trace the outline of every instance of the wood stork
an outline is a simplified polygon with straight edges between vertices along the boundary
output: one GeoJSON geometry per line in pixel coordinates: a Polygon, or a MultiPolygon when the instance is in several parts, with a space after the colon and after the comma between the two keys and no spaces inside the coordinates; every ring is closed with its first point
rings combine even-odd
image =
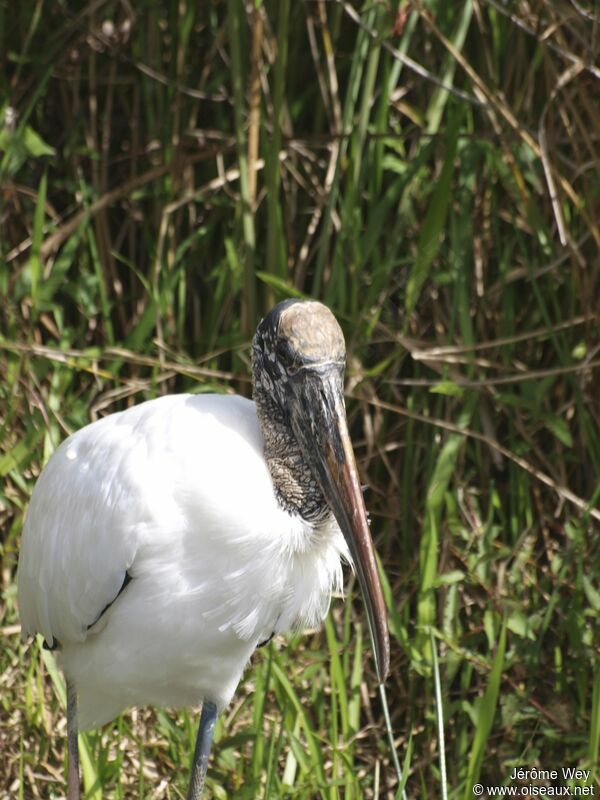
{"type": "Polygon", "coordinates": [[[68,683],[68,800],[79,798],[77,731],[108,722],[129,706],[151,704],[178,707],[203,703],[187,798],[196,800],[202,793],[217,715],[229,704],[249,658],[258,645],[295,626],[319,624],[327,613],[332,591],[341,585],[341,557],[353,561],[365,600],[380,683],[384,681],[389,668],[389,644],[385,608],[356,465],[348,433],[343,399],[344,337],[334,315],[319,302],[287,300],[277,305],[260,323],[252,345],[253,402],[238,396],[202,395],[168,395],[98,420],[70,436],[55,452],[36,483],[24,526],[18,572],[18,595],[24,635],[41,633],[48,648],[56,649],[68,683]]]}

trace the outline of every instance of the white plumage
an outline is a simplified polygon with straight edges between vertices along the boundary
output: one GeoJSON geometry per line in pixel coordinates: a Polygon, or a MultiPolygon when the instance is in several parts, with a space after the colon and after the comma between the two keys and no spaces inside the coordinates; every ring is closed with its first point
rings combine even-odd
{"type": "Polygon", "coordinates": [[[197,800],[202,795],[216,718],[231,699],[248,659],[257,645],[292,627],[318,624],[326,614],[332,592],[341,588],[341,557],[352,558],[365,599],[379,679],[384,680],[390,664],[385,605],[354,456],[347,428],[343,397],[345,346],[342,332],[330,311],[317,302],[283,301],[259,325],[251,348],[255,403],[233,396],[185,395],[164,397],[107,417],[70,436],[50,459],[35,487],[23,531],[18,577],[19,600],[24,634],[42,633],[47,646],[55,648],[67,676],[68,800],[79,800],[77,730],[108,722],[126,707],[151,703],[173,707],[203,703],[187,798],[197,800]]]}
{"type": "Polygon", "coordinates": [[[35,486],[23,534],[18,582],[22,622],[25,633],[41,632],[48,643],[60,642],[60,660],[79,691],[79,727],[86,728],[109,721],[129,705],[155,704],[175,707],[197,703],[209,696],[220,710],[230,702],[245,665],[258,643],[295,626],[319,624],[327,612],[331,591],[341,588],[340,556],[348,554],[344,539],[333,517],[317,529],[279,506],[263,453],[264,447],[254,403],[236,396],[178,395],[157,399],[97,421],[69,437],[56,451],[35,486]],[[93,624],[103,609],[116,598],[128,570],[132,579],[114,604],[93,624]]]}

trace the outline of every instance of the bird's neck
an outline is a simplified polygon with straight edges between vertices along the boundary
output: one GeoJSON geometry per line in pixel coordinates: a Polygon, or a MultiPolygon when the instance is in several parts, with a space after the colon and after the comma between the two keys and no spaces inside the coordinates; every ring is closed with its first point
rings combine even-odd
{"type": "Polygon", "coordinates": [[[301,516],[305,520],[312,523],[322,522],[330,513],[317,481],[305,460],[289,423],[275,401],[261,388],[255,386],[254,394],[259,422],[264,441],[264,454],[271,475],[276,496],[281,507],[290,513],[301,516]]]}

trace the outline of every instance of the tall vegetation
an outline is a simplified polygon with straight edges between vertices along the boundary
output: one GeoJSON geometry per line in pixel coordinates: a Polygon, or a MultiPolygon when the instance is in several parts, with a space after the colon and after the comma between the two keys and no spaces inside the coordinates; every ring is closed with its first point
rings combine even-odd
{"type": "MultiPolygon", "coordinates": [[[[472,796],[472,786],[506,784],[514,766],[586,768],[598,787],[600,738],[600,501],[599,310],[600,18],[594,2],[471,0],[417,2],[120,0],[0,0],[0,544],[3,561],[0,608],[0,798],[60,797],[64,757],[63,686],[50,653],[20,642],[14,578],[23,517],[37,474],[65,435],[99,416],[167,391],[249,391],[248,344],[258,318],[273,302],[287,296],[315,296],[330,306],[344,326],[349,348],[347,406],[388,593],[393,652],[388,692],[393,730],[409,797],[430,798],[472,796]]],[[[256,658],[218,729],[209,787],[214,798],[394,798],[398,792],[359,601],[335,605],[323,631],[274,643],[256,658]]],[[[83,740],[87,798],[183,797],[195,726],[193,713],[139,709],[83,740]]]]}

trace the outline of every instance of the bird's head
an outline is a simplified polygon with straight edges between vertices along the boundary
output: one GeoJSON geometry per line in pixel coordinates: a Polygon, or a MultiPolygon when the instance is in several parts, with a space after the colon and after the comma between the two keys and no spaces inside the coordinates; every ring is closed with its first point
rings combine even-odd
{"type": "Polygon", "coordinates": [[[291,410],[290,396],[296,394],[298,389],[316,376],[321,378],[332,379],[342,387],[346,358],[345,341],[340,327],[331,311],[321,303],[310,301],[286,300],[274,307],[259,325],[253,343],[252,354],[253,374],[255,387],[264,391],[276,404],[288,422],[291,410]]]}
{"type": "Polygon", "coordinates": [[[290,429],[299,446],[301,454],[317,481],[328,505],[336,519],[348,544],[364,597],[375,650],[377,668],[380,681],[385,680],[389,667],[389,642],[385,606],[357,468],[347,426],[343,393],[346,350],[342,331],[332,312],[322,304],[314,301],[287,300],[274,307],[259,325],[253,343],[252,358],[255,392],[266,395],[290,429]]]}

